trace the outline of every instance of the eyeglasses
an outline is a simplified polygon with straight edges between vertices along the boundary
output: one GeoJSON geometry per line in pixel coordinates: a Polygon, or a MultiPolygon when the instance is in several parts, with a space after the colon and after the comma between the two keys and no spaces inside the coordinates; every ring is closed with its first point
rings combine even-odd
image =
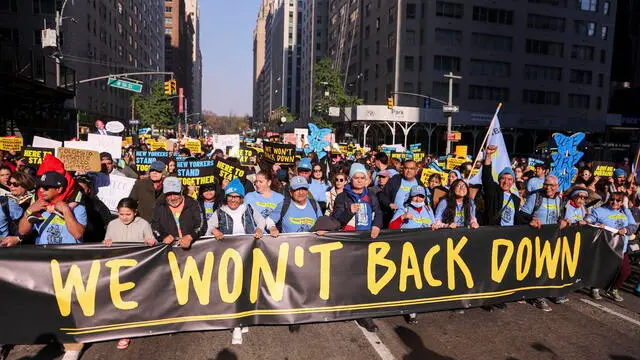
{"type": "Polygon", "coordinates": [[[227,198],[237,199],[241,199],[243,197],[239,195],[227,195],[227,198]]]}
{"type": "Polygon", "coordinates": [[[17,182],[10,182],[9,181],[8,186],[13,187],[17,187],[22,186],[17,182]]]}
{"type": "Polygon", "coordinates": [[[418,169],[415,167],[404,167],[404,170],[414,170],[414,171],[418,169]]]}
{"type": "Polygon", "coordinates": [[[580,195],[576,196],[578,199],[587,199],[588,197],[584,195],[580,195]]]}
{"type": "Polygon", "coordinates": [[[322,172],[322,169],[316,169],[312,170],[315,172],[322,172]]]}
{"type": "Polygon", "coordinates": [[[337,177],[336,182],[344,182],[347,180],[343,178],[338,178],[337,177]]]}
{"type": "Polygon", "coordinates": [[[623,201],[623,199],[616,198],[612,198],[608,200],[611,202],[617,202],[622,203],[623,201]]]}
{"type": "Polygon", "coordinates": [[[299,167],[298,172],[311,172],[311,170],[309,169],[300,168],[299,167]]]}
{"type": "Polygon", "coordinates": [[[556,184],[548,183],[544,183],[543,186],[554,187],[558,185],[556,184]]]}

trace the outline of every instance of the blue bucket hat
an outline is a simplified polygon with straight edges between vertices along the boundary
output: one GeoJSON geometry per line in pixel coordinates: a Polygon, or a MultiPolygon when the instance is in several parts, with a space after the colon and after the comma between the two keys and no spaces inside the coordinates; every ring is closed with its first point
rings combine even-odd
{"type": "Polygon", "coordinates": [[[626,171],[620,168],[618,168],[614,170],[613,175],[614,178],[621,177],[621,176],[626,177],[626,171]]]}
{"type": "Polygon", "coordinates": [[[512,168],[510,167],[505,167],[500,173],[498,178],[502,178],[505,175],[510,175],[513,177],[514,181],[516,177],[514,172],[512,168]]]}
{"type": "Polygon", "coordinates": [[[310,159],[305,157],[306,158],[302,158],[299,163],[297,168],[299,169],[312,170],[313,166],[312,168],[311,160],[310,159]]]}

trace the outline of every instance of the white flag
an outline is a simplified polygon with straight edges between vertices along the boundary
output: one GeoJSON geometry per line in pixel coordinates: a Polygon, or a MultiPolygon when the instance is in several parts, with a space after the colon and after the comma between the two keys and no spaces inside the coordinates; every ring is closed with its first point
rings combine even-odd
{"type": "MultiPolygon", "coordinates": [[[[492,172],[493,178],[496,183],[498,182],[498,175],[507,167],[511,168],[511,162],[504,140],[498,116],[496,112],[492,121],[492,124],[488,131],[489,131],[487,139],[486,146],[495,145],[497,148],[496,152],[492,155],[492,172]]],[[[470,184],[478,185],[482,183],[481,176],[483,170],[482,166],[479,172],[469,179],[470,184]]],[[[511,191],[517,194],[517,189],[514,184],[511,191]]]]}

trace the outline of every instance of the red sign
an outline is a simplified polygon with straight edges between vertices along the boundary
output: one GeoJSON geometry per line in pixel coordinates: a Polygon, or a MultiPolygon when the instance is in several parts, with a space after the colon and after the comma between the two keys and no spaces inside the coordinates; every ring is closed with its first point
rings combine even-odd
{"type": "Polygon", "coordinates": [[[457,132],[452,132],[448,134],[448,138],[447,139],[451,141],[460,141],[461,139],[461,133],[456,131],[457,132]]]}
{"type": "Polygon", "coordinates": [[[184,90],[183,88],[179,88],[179,110],[178,108],[180,114],[184,113],[184,90]]]}

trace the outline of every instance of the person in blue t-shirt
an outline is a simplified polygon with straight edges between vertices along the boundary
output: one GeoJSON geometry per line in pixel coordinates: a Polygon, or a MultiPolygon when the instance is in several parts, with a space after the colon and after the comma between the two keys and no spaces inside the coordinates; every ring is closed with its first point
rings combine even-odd
{"type": "Polygon", "coordinates": [[[535,172],[535,177],[530,178],[527,183],[527,193],[530,194],[542,189],[547,171],[545,163],[537,163],[534,168],[535,172]]]}
{"type": "Polygon", "coordinates": [[[326,175],[323,169],[320,164],[314,162],[312,170],[310,181],[310,185],[309,190],[315,200],[320,204],[322,212],[326,211],[326,206],[327,198],[326,194],[331,188],[331,183],[327,180],[326,175]]]}
{"type": "Polygon", "coordinates": [[[435,212],[435,218],[439,227],[448,227],[454,229],[460,227],[478,228],[479,226],[475,212],[475,205],[469,194],[469,188],[466,182],[462,179],[458,179],[452,183],[447,197],[439,202],[435,212]]]}
{"type": "Polygon", "coordinates": [[[65,176],[51,170],[42,175],[39,184],[39,190],[40,199],[33,203],[26,211],[19,223],[19,235],[24,236],[35,230],[38,234],[36,238],[36,245],[78,244],[82,242],[87,222],[87,214],[84,205],[78,204],[71,206],[60,198],[68,185],[65,176]]]}
{"type": "MultiPolygon", "coordinates": [[[[315,200],[309,199],[309,184],[305,178],[300,176],[295,176],[290,181],[290,199],[283,200],[283,206],[273,212],[271,216],[282,213],[279,223],[281,228],[279,230],[276,225],[269,226],[269,231],[272,236],[277,236],[281,233],[310,232],[317,219],[322,215],[319,206],[315,200]]],[[[273,221],[273,216],[270,220],[273,221]]]]}
{"type": "Polygon", "coordinates": [[[397,210],[392,220],[389,225],[389,229],[413,229],[426,228],[437,229],[437,227],[434,213],[430,206],[425,202],[426,194],[424,187],[417,185],[410,190],[410,198],[403,208],[397,210]]]}
{"type": "Polygon", "coordinates": [[[569,200],[565,206],[563,219],[560,220],[564,222],[561,226],[571,225],[575,225],[577,224],[582,225],[586,224],[587,211],[585,207],[586,200],[588,199],[589,195],[587,188],[583,185],[576,185],[570,189],[565,193],[569,195],[569,200]]]}
{"type": "Polygon", "coordinates": [[[412,187],[416,185],[422,185],[419,179],[416,177],[418,168],[416,162],[412,160],[406,161],[402,170],[402,175],[398,174],[392,177],[378,196],[383,209],[383,211],[389,212],[388,219],[391,219],[392,215],[398,208],[402,208],[409,197],[409,193],[412,187]]]}
{"type": "Polygon", "coordinates": [[[12,198],[7,197],[4,200],[0,199],[0,204],[3,200],[7,202],[9,219],[3,208],[0,211],[0,236],[4,237],[0,243],[0,247],[7,247],[16,245],[22,241],[18,235],[17,230],[13,222],[19,220],[23,214],[23,208],[12,198]]]}
{"type": "Polygon", "coordinates": [[[271,189],[272,181],[265,172],[258,172],[256,176],[254,183],[255,191],[247,194],[244,199],[245,203],[252,207],[252,209],[266,219],[272,219],[272,223],[267,222],[267,227],[271,227],[280,220],[280,214],[274,210],[281,207],[284,199],[283,195],[271,189]]]}

